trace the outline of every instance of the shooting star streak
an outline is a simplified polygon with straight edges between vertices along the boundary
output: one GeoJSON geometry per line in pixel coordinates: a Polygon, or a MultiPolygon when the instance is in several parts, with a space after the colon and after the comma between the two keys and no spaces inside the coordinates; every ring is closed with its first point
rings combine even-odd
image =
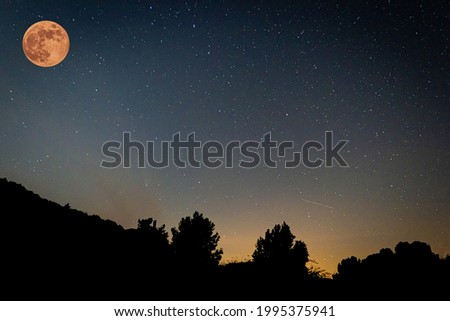
{"type": "Polygon", "coordinates": [[[301,199],[302,201],[312,204],[323,207],[333,210],[335,209],[334,207],[324,204],[308,200],[305,199],[301,199]]]}

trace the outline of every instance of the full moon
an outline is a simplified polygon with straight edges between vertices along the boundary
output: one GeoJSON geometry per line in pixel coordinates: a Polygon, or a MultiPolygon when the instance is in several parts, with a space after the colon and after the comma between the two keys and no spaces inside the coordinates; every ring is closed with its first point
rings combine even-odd
{"type": "Polygon", "coordinates": [[[50,21],[41,21],[30,26],[24,35],[22,43],[23,50],[27,58],[34,64],[41,67],[52,67],[64,60],[68,53],[70,45],[69,36],[65,29],[57,23],[50,21]]]}

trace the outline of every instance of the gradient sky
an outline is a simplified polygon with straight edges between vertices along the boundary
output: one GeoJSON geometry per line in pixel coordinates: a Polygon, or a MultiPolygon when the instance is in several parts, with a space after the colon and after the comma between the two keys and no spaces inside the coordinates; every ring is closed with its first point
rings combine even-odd
{"type": "Polygon", "coordinates": [[[212,220],[220,234],[225,261],[248,259],[259,236],[276,223],[287,222],[296,236],[307,244],[312,259],[329,272],[335,272],[338,261],[352,255],[362,258],[384,247],[393,248],[398,241],[427,241],[434,251],[442,255],[450,254],[450,4],[446,1],[303,1],[213,1],[44,1],[2,1],[0,5],[0,38],[2,58],[0,64],[0,176],[18,182],[44,197],[117,222],[125,227],[135,227],[139,218],[153,217],[169,228],[197,210],[212,220]],[[184,136],[194,131],[201,142],[212,139],[225,143],[234,140],[260,140],[269,130],[275,140],[293,140],[298,147],[308,140],[324,141],[324,131],[333,131],[336,139],[349,139],[342,153],[350,168],[287,169],[259,167],[255,169],[178,169],[173,166],[165,169],[105,169],[100,167],[102,143],[111,140],[120,140],[123,132],[131,132],[134,140],[168,140],[178,131],[184,136]],[[52,20],[62,25],[71,37],[70,53],[61,64],[51,68],[40,68],[29,62],[22,52],[22,38],[29,25],[41,20],[52,20]]]}

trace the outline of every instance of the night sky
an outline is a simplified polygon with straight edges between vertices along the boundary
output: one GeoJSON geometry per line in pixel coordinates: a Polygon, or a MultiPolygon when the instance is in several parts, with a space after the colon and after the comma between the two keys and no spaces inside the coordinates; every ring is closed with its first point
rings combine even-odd
{"type": "Polygon", "coordinates": [[[434,251],[442,255],[450,254],[450,3],[445,1],[244,1],[2,1],[0,5],[0,176],[17,182],[46,198],[117,222],[127,228],[135,227],[139,218],[153,217],[170,228],[197,210],[212,220],[221,236],[220,246],[224,249],[224,261],[249,259],[258,237],[275,224],[286,221],[296,236],[307,244],[311,259],[328,272],[335,272],[338,261],[352,255],[362,258],[384,247],[393,248],[397,242],[420,240],[429,243],[434,251]],[[348,168],[268,168],[262,165],[254,169],[164,168],[101,168],[103,142],[122,139],[123,132],[130,132],[133,140],[158,142],[169,139],[179,131],[184,138],[193,131],[199,141],[260,140],[267,131],[278,141],[293,140],[298,148],[308,140],[323,141],[325,131],[333,131],[335,140],[350,140],[341,153],[349,164],[348,168]],[[60,65],[42,69],[28,61],[22,50],[22,37],[29,26],[40,20],[54,20],[67,30],[71,43],[69,54],[60,65]]]}

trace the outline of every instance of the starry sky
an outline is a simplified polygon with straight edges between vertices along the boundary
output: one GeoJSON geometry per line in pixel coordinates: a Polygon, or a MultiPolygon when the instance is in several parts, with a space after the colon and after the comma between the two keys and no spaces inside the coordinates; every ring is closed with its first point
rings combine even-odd
{"type": "Polygon", "coordinates": [[[249,259],[258,237],[275,224],[287,221],[295,235],[306,243],[315,265],[333,274],[339,261],[351,254],[362,258],[384,247],[393,248],[398,241],[427,241],[437,254],[450,254],[450,56],[450,4],[446,1],[157,1],[43,1],[2,1],[0,5],[0,38],[2,58],[0,64],[0,176],[17,182],[46,198],[117,222],[127,228],[135,227],[139,218],[153,217],[170,228],[177,225],[180,219],[198,210],[213,221],[221,237],[220,245],[224,251],[224,261],[249,259]],[[349,139],[341,154],[349,164],[348,168],[268,168],[262,165],[254,169],[226,168],[129,168],[104,169],[100,167],[102,143],[112,140],[121,140],[123,132],[130,132],[133,140],[161,142],[180,132],[182,137],[194,131],[199,141],[260,140],[267,131],[277,141],[292,140],[298,146],[309,140],[323,141],[325,131],[333,131],[336,140],[349,139]],[[41,20],[52,20],[63,26],[69,34],[71,45],[68,56],[61,64],[50,68],[37,67],[27,60],[22,51],[22,38],[29,25],[41,20]]]}

